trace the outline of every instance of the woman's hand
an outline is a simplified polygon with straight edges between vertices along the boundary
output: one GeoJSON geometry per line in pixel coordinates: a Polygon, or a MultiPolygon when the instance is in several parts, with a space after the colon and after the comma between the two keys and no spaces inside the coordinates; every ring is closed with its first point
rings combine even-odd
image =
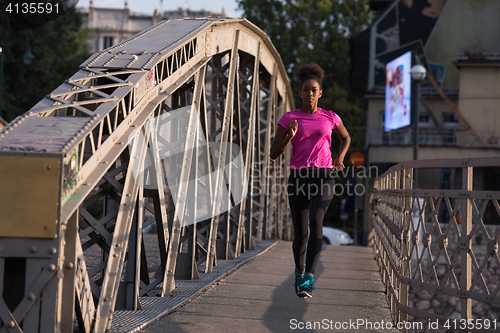
{"type": "Polygon", "coordinates": [[[294,120],[294,122],[289,123],[289,133],[288,133],[291,138],[293,138],[295,135],[298,129],[298,124],[296,120],[294,120]]]}
{"type": "Polygon", "coordinates": [[[351,139],[348,132],[345,127],[341,121],[337,128],[335,130],[341,139],[340,148],[339,153],[333,164],[334,170],[335,171],[340,171],[344,169],[345,167],[343,163],[345,157],[351,142],[351,139]]]}
{"type": "Polygon", "coordinates": [[[342,158],[338,156],[333,163],[333,170],[336,171],[342,171],[345,167],[345,165],[343,163],[343,158],[342,158]]]}
{"type": "Polygon", "coordinates": [[[297,131],[298,127],[297,121],[295,121],[291,123],[290,122],[288,130],[284,127],[278,124],[276,132],[270,151],[270,156],[273,160],[277,158],[285,149],[288,144],[295,135],[297,131]]]}

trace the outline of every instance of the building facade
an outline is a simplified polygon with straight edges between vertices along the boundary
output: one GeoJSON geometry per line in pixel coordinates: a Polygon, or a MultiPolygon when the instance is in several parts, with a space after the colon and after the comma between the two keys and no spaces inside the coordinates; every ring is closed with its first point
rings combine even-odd
{"type": "MultiPolygon", "coordinates": [[[[353,91],[364,95],[367,103],[366,151],[367,167],[376,167],[379,175],[393,165],[407,160],[420,159],[468,158],[500,156],[500,33],[500,22],[497,18],[500,11],[500,1],[490,0],[371,0],[371,7],[379,12],[379,16],[368,29],[351,38],[351,82],[353,91]],[[422,64],[430,75],[420,84],[420,98],[415,96],[415,81],[407,88],[412,90],[411,125],[387,131],[384,126],[386,111],[386,86],[391,79],[386,71],[386,64],[409,51],[413,52],[411,65],[422,64]],[[418,134],[415,142],[415,127],[418,134]]],[[[453,188],[461,187],[461,177],[452,170],[419,170],[418,188],[439,188],[444,185],[453,188]]],[[[494,178],[498,170],[478,170],[474,176],[474,184],[485,189],[500,185],[494,178]]],[[[364,211],[364,220],[369,221],[369,200],[365,200],[364,211]]],[[[369,194],[373,183],[373,178],[366,178],[366,187],[369,194]]],[[[365,225],[365,230],[369,230],[369,226],[365,225]]]]}
{"type": "Polygon", "coordinates": [[[94,6],[94,1],[91,0],[89,8],[87,12],[87,23],[86,28],[93,30],[93,36],[89,41],[90,51],[92,54],[117,44],[164,20],[188,18],[213,17],[230,17],[227,13],[223,12],[207,11],[203,10],[197,11],[181,8],[175,11],[165,11],[162,13],[157,9],[152,15],[135,13],[130,11],[128,2],[125,2],[125,6],[123,9],[105,8],[99,8],[94,6]]]}

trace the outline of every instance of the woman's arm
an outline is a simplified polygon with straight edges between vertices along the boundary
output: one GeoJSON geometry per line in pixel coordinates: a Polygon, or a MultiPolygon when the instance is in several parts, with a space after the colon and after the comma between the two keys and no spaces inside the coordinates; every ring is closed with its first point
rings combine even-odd
{"type": "Polygon", "coordinates": [[[277,130],[270,151],[270,156],[273,160],[277,158],[285,149],[288,144],[295,135],[297,131],[298,125],[296,119],[294,122],[289,124],[289,129],[288,131],[283,127],[281,125],[277,125],[277,130]]]}
{"type": "Polygon", "coordinates": [[[351,139],[348,132],[343,124],[343,122],[341,122],[335,130],[341,139],[341,141],[339,153],[333,164],[335,170],[340,171],[344,169],[345,167],[343,163],[345,156],[346,155],[351,142],[351,139]]]}

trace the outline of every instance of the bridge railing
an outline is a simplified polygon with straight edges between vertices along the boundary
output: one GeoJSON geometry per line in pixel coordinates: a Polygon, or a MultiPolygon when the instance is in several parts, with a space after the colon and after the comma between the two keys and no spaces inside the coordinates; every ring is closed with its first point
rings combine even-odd
{"type": "Polygon", "coordinates": [[[491,177],[476,177],[497,172],[500,165],[500,158],[479,158],[475,159],[429,160],[408,161],[396,165],[376,179],[371,199],[374,255],[379,265],[393,319],[403,327],[409,321],[423,321],[429,332],[429,325],[438,325],[441,330],[480,332],[497,332],[500,328],[497,314],[500,307],[500,259],[498,253],[498,245],[500,237],[500,190],[481,190],[492,186],[483,182],[491,177]],[[413,187],[414,172],[418,172],[422,184],[434,174],[439,186],[421,185],[426,189],[413,187]]]}

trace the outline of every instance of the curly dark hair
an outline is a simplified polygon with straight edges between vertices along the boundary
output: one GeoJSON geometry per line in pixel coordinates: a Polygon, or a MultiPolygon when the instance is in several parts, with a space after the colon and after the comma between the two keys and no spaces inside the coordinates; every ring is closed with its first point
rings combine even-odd
{"type": "Polygon", "coordinates": [[[312,79],[316,81],[322,89],[322,81],[324,77],[324,71],[319,65],[315,63],[307,64],[301,66],[296,70],[294,72],[294,76],[300,83],[300,88],[302,88],[303,83],[307,80],[312,79]]]}

